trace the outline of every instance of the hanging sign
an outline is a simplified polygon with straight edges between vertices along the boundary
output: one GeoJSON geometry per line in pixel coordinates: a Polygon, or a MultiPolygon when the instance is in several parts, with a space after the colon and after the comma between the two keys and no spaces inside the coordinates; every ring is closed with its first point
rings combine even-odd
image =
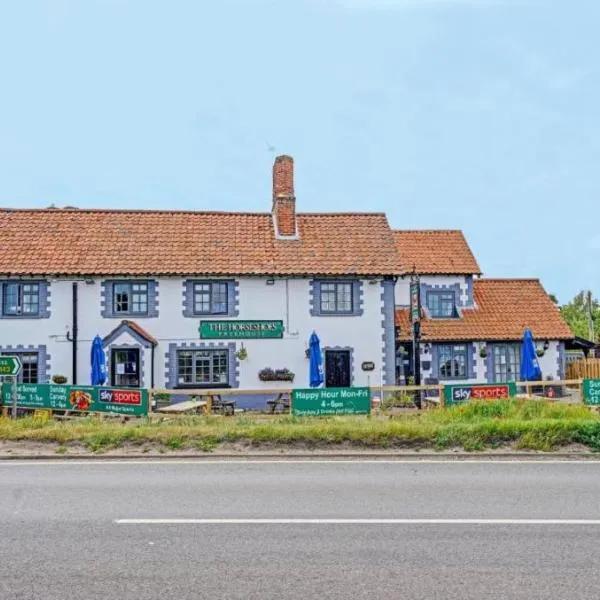
{"type": "Polygon", "coordinates": [[[418,280],[410,281],[410,297],[411,319],[412,322],[416,322],[420,321],[421,312],[420,295],[420,284],[418,280]]]}

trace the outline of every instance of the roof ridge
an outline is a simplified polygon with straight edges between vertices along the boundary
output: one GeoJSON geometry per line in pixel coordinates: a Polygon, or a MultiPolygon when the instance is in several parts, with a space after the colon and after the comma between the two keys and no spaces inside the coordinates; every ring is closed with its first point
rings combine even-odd
{"type": "Polygon", "coordinates": [[[475,280],[476,283],[485,282],[493,282],[497,283],[508,282],[536,282],[541,283],[540,278],[532,277],[524,277],[518,278],[520,277],[504,278],[494,278],[482,277],[475,280]]]}
{"type": "Polygon", "coordinates": [[[459,229],[391,229],[395,233],[458,233],[464,236],[463,230],[459,229]]]}

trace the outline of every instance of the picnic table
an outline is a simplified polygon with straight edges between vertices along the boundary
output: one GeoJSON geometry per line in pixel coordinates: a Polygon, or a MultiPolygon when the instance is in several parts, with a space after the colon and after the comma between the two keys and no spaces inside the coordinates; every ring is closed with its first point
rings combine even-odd
{"type": "Polygon", "coordinates": [[[156,412],[162,413],[166,413],[179,414],[189,412],[201,412],[207,405],[207,400],[190,400],[188,401],[180,402],[159,408],[156,412]]]}
{"type": "Polygon", "coordinates": [[[289,411],[290,407],[290,394],[286,392],[278,394],[277,398],[266,401],[268,406],[271,414],[275,413],[277,408],[281,406],[282,412],[289,411]]]}

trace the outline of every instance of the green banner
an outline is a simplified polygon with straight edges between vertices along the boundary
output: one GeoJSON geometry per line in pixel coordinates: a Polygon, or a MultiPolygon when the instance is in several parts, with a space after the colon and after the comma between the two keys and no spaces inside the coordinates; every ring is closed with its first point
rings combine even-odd
{"type": "Polygon", "coordinates": [[[585,379],[583,383],[583,398],[585,404],[594,405],[600,405],[600,379],[585,379]]]}
{"type": "MultiPolygon", "coordinates": [[[[45,409],[84,412],[106,412],[137,416],[148,415],[148,390],[142,389],[124,389],[84,386],[72,386],[48,384],[17,384],[17,406],[23,408],[45,409]]],[[[12,405],[12,385],[6,382],[2,387],[2,403],[8,406],[12,405]]]]}
{"type": "Polygon", "coordinates": [[[517,390],[515,381],[505,383],[473,384],[446,385],[444,389],[446,405],[460,404],[472,400],[484,400],[505,399],[516,396],[517,390]]]}
{"type": "Polygon", "coordinates": [[[200,322],[199,333],[201,339],[274,339],[283,337],[284,329],[283,321],[279,320],[204,320],[200,322]]]}
{"type": "Polygon", "coordinates": [[[344,415],[353,414],[370,414],[371,405],[370,392],[369,388],[326,388],[298,389],[292,391],[292,411],[293,415],[306,416],[344,415]]]}

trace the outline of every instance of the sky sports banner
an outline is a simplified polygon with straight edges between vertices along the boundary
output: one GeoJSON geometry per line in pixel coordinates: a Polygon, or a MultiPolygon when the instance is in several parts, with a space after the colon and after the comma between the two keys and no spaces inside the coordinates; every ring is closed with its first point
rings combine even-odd
{"type": "MultiPolygon", "coordinates": [[[[17,384],[17,406],[23,408],[41,409],[82,412],[107,412],[133,416],[143,416],[148,414],[148,390],[142,389],[111,388],[87,386],[74,386],[47,384],[17,384]]],[[[2,404],[9,407],[12,403],[12,387],[9,382],[2,385],[2,404]]]]}
{"type": "Polygon", "coordinates": [[[470,400],[488,400],[505,399],[516,396],[517,391],[515,382],[502,383],[478,384],[447,385],[444,389],[446,405],[452,405],[464,403],[470,400]]]}

